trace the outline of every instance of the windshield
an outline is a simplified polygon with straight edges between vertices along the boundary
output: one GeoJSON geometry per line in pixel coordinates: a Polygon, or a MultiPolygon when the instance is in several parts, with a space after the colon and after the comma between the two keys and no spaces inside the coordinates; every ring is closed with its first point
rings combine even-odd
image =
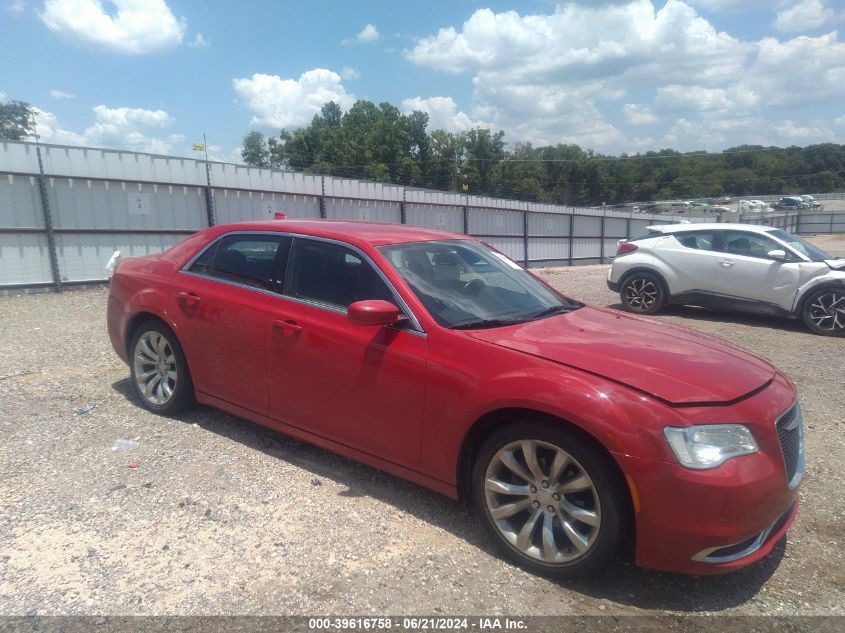
{"type": "Polygon", "coordinates": [[[835,259],[830,254],[808,242],[798,237],[779,229],[769,231],[769,234],[783,241],[800,253],[806,256],[812,261],[817,262],[821,262],[827,259],[835,259]]]}
{"type": "Polygon", "coordinates": [[[456,329],[471,329],[497,327],[546,317],[576,309],[584,305],[568,299],[551,290],[505,256],[473,240],[449,240],[406,243],[382,246],[378,248],[390,262],[436,321],[443,326],[456,329]]]}

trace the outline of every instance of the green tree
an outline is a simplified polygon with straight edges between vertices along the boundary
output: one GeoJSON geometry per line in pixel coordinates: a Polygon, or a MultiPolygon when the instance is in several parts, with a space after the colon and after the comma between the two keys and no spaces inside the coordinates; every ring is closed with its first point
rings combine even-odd
{"type": "Polygon", "coordinates": [[[270,152],[267,143],[263,134],[257,131],[250,131],[244,138],[241,153],[242,158],[247,165],[258,167],[270,167],[270,152]]]}
{"type": "Polygon", "coordinates": [[[21,101],[14,100],[4,103],[0,103],[0,139],[18,141],[24,140],[28,137],[33,136],[35,132],[34,118],[34,110],[29,103],[21,101]]]}
{"type": "Polygon", "coordinates": [[[466,163],[464,170],[464,177],[469,186],[470,193],[479,194],[492,194],[494,190],[493,175],[499,162],[505,158],[504,139],[505,134],[501,130],[495,133],[488,129],[479,128],[468,131],[465,135],[466,163]]]}

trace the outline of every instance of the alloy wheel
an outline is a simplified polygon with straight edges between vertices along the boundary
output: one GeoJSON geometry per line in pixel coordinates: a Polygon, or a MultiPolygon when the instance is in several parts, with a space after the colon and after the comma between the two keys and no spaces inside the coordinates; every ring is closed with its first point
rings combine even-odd
{"type": "Polygon", "coordinates": [[[808,317],[816,327],[820,330],[837,333],[845,330],[845,294],[835,291],[831,291],[826,293],[820,294],[814,297],[809,307],[808,317]]]}
{"type": "Polygon", "coordinates": [[[654,282],[646,278],[635,278],[626,284],[625,293],[625,298],[628,305],[633,309],[637,311],[648,311],[656,302],[659,295],[659,290],[654,282]]]}
{"type": "Polygon", "coordinates": [[[159,332],[151,330],[142,334],[135,345],[134,356],[134,370],[136,385],[139,391],[150,403],[160,406],[165,405],[172,398],[176,388],[178,377],[176,358],[173,348],[168,340],[159,332]]]}
{"type": "Polygon", "coordinates": [[[571,563],[585,555],[595,543],[601,528],[601,511],[598,493],[592,479],[580,464],[568,453],[559,447],[543,441],[527,439],[509,443],[500,449],[490,461],[485,474],[484,489],[487,511],[501,534],[511,546],[524,555],[547,564],[571,563]]]}

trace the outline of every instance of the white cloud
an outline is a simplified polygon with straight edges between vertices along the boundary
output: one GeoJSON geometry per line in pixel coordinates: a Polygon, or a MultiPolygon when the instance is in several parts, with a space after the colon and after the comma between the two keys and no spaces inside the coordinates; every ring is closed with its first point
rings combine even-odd
{"type": "Polygon", "coordinates": [[[834,120],[834,124],[838,126],[845,126],[845,115],[839,117],[834,120]]]}
{"type": "Polygon", "coordinates": [[[46,0],[44,9],[39,15],[49,29],[67,38],[84,44],[130,54],[146,54],[169,48],[181,44],[185,29],[184,22],[177,20],[164,0],[111,0],[118,10],[114,15],[107,12],[100,0],[46,0]]]}
{"type": "Polygon", "coordinates": [[[122,107],[118,108],[109,108],[103,105],[99,105],[94,108],[97,121],[102,124],[121,127],[136,126],[155,128],[163,128],[172,125],[173,121],[168,113],[160,109],[155,111],[137,108],[122,107]]]}
{"type": "Polygon", "coordinates": [[[341,70],[340,74],[343,80],[351,80],[356,79],[360,77],[360,72],[356,69],[348,66],[344,66],[341,70]]]}
{"type": "Polygon", "coordinates": [[[772,0],[688,0],[688,4],[706,9],[714,13],[737,13],[746,12],[761,8],[769,8],[772,4],[772,0]]]}
{"type": "Polygon", "coordinates": [[[26,7],[23,0],[13,0],[10,2],[6,3],[5,8],[6,11],[16,16],[21,15],[24,11],[26,7]]]}
{"type": "Polygon", "coordinates": [[[368,23],[354,38],[349,38],[342,41],[343,44],[358,44],[371,43],[380,40],[380,35],[377,29],[374,25],[368,23]]]}
{"type": "Polygon", "coordinates": [[[54,89],[50,91],[51,97],[58,100],[62,100],[75,99],[77,95],[60,90],[54,89]]]}
{"type": "Polygon", "coordinates": [[[831,136],[831,130],[823,125],[809,124],[811,125],[800,125],[791,120],[785,120],[775,125],[774,130],[779,137],[790,144],[801,145],[830,140],[831,136]]]}
{"type": "Polygon", "coordinates": [[[815,29],[825,25],[829,25],[836,20],[836,14],[832,9],[828,8],[819,0],[803,0],[796,4],[778,11],[774,24],[775,28],[783,32],[800,32],[815,29]]]}
{"type": "MultiPolygon", "coordinates": [[[[436,35],[420,39],[416,46],[403,54],[413,63],[450,73],[473,73],[474,116],[480,107],[487,110],[491,122],[513,135],[518,129],[519,139],[539,142],[584,142],[600,147],[622,140],[622,133],[604,119],[597,103],[621,98],[630,90],[654,89],[666,83],[716,85],[734,78],[742,69],[754,47],[716,29],[686,4],[677,0],[669,0],[658,11],[649,0],[636,0],[629,3],[568,4],[556,8],[552,14],[521,15],[514,11],[496,13],[489,9],[479,9],[458,30],[451,27],[440,29],[436,35]]],[[[652,114],[633,105],[623,111],[629,119],[652,123],[652,114]]]]}
{"type": "Polygon", "coordinates": [[[401,103],[403,110],[407,113],[418,110],[427,113],[429,117],[429,130],[440,129],[450,132],[458,132],[465,131],[478,126],[484,126],[483,122],[472,120],[470,116],[462,111],[458,111],[456,102],[450,97],[438,97],[427,98],[417,97],[404,99],[401,103]]]}
{"type": "MultiPolygon", "coordinates": [[[[472,106],[462,106],[468,117],[505,130],[510,139],[540,143],[577,142],[600,150],[624,151],[655,139],[666,146],[660,135],[682,148],[744,143],[753,138],[765,138],[768,129],[773,138],[798,137],[784,121],[800,121],[795,127],[807,126],[800,116],[785,111],[811,105],[836,103],[845,96],[845,46],[835,31],[819,37],[797,37],[782,42],[769,36],[759,41],[744,41],[717,29],[690,4],[714,11],[750,11],[773,6],[761,0],[633,0],[627,3],[610,0],[601,2],[568,2],[545,14],[522,15],[515,11],[476,10],[462,25],[443,28],[402,52],[408,61],[449,74],[470,74],[473,82],[472,106]],[[621,112],[627,125],[661,125],[650,138],[630,138],[611,123],[607,112],[621,112]],[[626,97],[629,103],[611,103],[626,97]]],[[[809,125],[807,139],[831,124],[809,125]]]]}
{"type": "Polygon", "coordinates": [[[628,123],[632,125],[647,125],[657,123],[658,118],[651,110],[648,106],[636,104],[625,104],[623,107],[623,113],[628,123]]]}
{"type": "Polygon", "coordinates": [[[815,38],[802,36],[782,42],[772,38],[765,38],[759,42],[757,58],[747,70],[745,83],[761,97],[767,106],[802,106],[845,98],[845,43],[838,40],[837,32],[832,32],[815,38]]]}
{"type": "Polygon", "coordinates": [[[210,47],[210,41],[206,40],[202,33],[198,31],[192,41],[188,43],[188,46],[194,48],[206,48],[210,47]]]}
{"type": "Polygon", "coordinates": [[[707,112],[728,113],[736,111],[745,111],[756,106],[760,99],[758,95],[745,86],[739,85],[729,89],[719,88],[710,88],[698,86],[685,86],[673,84],[658,88],[655,104],[660,111],[707,112]]]}
{"type": "Polygon", "coordinates": [[[93,107],[94,123],[80,133],[65,128],[53,113],[36,108],[36,128],[40,139],[44,142],[73,145],[113,148],[135,151],[168,154],[174,152],[174,147],[183,143],[185,139],[182,134],[172,133],[162,137],[157,135],[159,131],[172,125],[173,121],[169,114],[161,110],[154,111],[137,108],[110,108],[104,105],[93,107]]]}
{"type": "Polygon", "coordinates": [[[452,73],[473,72],[484,81],[550,82],[567,83],[624,78],[651,83],[694,76],[707,81],[718,81],[731,76],[741,68],[752,47],[723,32],[717,32],[709,22],[697,15],[693,9],[679,0],[670,0],[658,11],[649,0],[636,0],[626,5],[566,5],[557,8],[553,14],[521,16],[514,11],[496,14],[489,9],[478,10],[464,24],[460,33],[451,27],[440,30],[436,36],[421,39],[416,47],[406,52],[406,57],[415,63],[452,73]]]}
{"type": "Polygon", "coordinates": [[[4,92],[0,92],[0,102],[5,102],[7,99],[7,94],[4,92]]]}
{"type": "Polygon", "coordinates": [[[327,101],[334,101],[344,110],[349,108],[355,101],[354,96],[346,92],[339,74],[326,69],[317,68],[306,72],[297,79],[284,79],[278,76],[256,73],[250,78],[237,78],[233,80],[233,87],[237,95],[255,114],[250,121],[252,125],[276,128],[288,128],[306,125],[327,101]]]}

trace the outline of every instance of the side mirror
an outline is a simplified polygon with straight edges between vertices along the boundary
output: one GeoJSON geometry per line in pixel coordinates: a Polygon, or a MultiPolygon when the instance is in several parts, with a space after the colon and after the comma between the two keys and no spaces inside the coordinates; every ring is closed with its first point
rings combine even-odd
{"type": "Polygon", "coordinates": [[[398,321],[401,317],[401,313],[398,307],[391,303],[383,300],[365,300],[352,303],[348,308],[348,319],[352,324],[359,325],[379,326],[390,325],[398,321]]]}
{"type": "Polygon", "coordinates": [[[776,249],[768,252],[767,255],[771,259],[782,262],[787,260],[787,254],[784,250],[780,249],[776,249]]]}

